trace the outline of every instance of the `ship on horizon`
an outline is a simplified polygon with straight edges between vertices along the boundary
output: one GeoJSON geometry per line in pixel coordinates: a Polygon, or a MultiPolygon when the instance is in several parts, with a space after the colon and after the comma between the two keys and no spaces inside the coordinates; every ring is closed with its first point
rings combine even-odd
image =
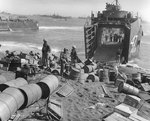
{"type": "Polygon", "coordinates": [[[86,24],[84,27],[85,49],[85,55],[87,59],[91,59],[91,58],[97,61],[107,62],[110,61],[115,61],[119,52],[120,56],[121,63],[126,63],[131,59],[138,57],[140,48],[141,39],[143,35],[143,32],[141,23],[141,19],[138,15],[134,17],[132,13],[127,11],[121,10],[121,8],[118,2],[118,0],[116,0],[116,4],[112,4],[106,3],[106,10],[102,11],[101,13],[99,10],[96,17],[93,13],[91,13],[90,24],[86,24]]]}

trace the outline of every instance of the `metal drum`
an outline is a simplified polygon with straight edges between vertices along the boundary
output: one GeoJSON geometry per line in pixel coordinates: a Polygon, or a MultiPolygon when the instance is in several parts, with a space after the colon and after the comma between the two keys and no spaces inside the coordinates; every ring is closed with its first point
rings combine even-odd
{"type": "Polygon", "coordinates": [[[87,80],[92,80],[92,82],[99,82],[99,77],[94,74],[89,74],[87,78],[87,80]]]}
{"type": "Polygon", "coordinates": [[[81,70],[73,67],[71,67],[70,75],[70,79],[74,80],[78,80],[80,78],[81,70]]]}
{"type": "MultiPolygon", "coordinates": [[[[16,112],[18,108],[16,99],[12,96],[8,94],[2,93],[0,95],[0,101],[5,103],[7,106],[9,110],[11,115],[15,113],[16,112]]],[[[4,111],[3,113],[5,113],[4,111]]]]}
{"type": "Polygon", "coordinates": [[[20,108],[24,101],[24,97],[20,91],[19,89],[15,88],[7,88],[7,89],[3,91],[0,95],[0,120],[4,121],[8,120],[11,116],[12,115],[20,108]]]}
{"type": "Polygon", "coordinates": [[[103,73],[103,69],[98,69],[97,72],[96,72],[98,76],[100,81],[102,82],[104,80],[102,79],[103,73]]]}
{"type": "Polygon", "coordinates": [[[50,72],[55,75],[60,75],[60,69],[55,69],[50,72]]]}
{"type": "Polygon", "coordinates": [[[0,121],[7,121],[11,116],[11,112],[9,108],[5,102],[0,101],[0,121]]]}
{"type": "Polygon", "coordinates": [[[9,81],[5,82],[7,83],[1,84],[0,85],[0,91],[2,91],[9,87],[20,87],[20,86],[28,84],[28,82],[23,78],[17,78],[17,79],[9,81]]]}
{"type": "Polygon", "coordinates": [[[33,104],[36,100],[37,101],[41,98],[42,94],[42,91],[40,87],[36,84],[30,84],[27,86],[29,86],[33,93],[33,104]]]}
{"type": "MultiPolygon", "coordinates": [[[[45,83],[49,88],[50,92],[50,94],[58,87],[59,83],[59,81],[57,77],[53,75],[50,75],[46,77],[39,82],[41,82],[45,83]]],[[[42,89],[42,91],[43,91],[43,90],[42,89]]]]}
{"type": "Polygon", "coordinates": [[[33,91],[32,91],[30,86],[29,85],[25,85],[21,87],[19,87],[19,88],[23,94],[25,99],[25,100],[22,106],[21,105],[21,109],[23,109],[27,106],[28,106],[33,103],[34,98],[34,94],[33,91]]]}
{"type": "Polygon", "coordinates": [[[2,84],[8,81],[7,80],[3,75],[2,75],[0,75],[0,84],[2,84]]]}
{"type": "Polygon", "coordinates": [[[23,105],[24,101],[25,100],[23,95],[21,91],[19,89],[12,87],[10,87],[6,89],[2,92],[5,93],[14,97],[17,103],[17,109],[18,109],[23,105]]]}
{"type": "Polygon", "coordinates": [[[36,84],[28,84],[30,85],[26,85],[22,87],[20,87],[20,90],[25,93],[23,93],[23,94],[25,98],[25,100],[23,106],[22,105],[21,109],[25,108],[25,107],[30,105],[36,101],[37,101],[41,98],[42,94],[42,91],[40,87],[36,84]]]}
{"type": "Polygon", "coordinates": [[[16,87],[20,87],[20,86],[28,84],[27,80],[26,80],[23,78],[17,78],[17,79],[10,81],[9,81],[4,84],[7,84],[9,86],[16,87]]]}
{"type": "Polygon", "coordinates": [[[130,85],[126,83],[120,83],[118,88],[118,92],[122,92],[128,94],[130,94],[138,96],[139,94],[139,89],[130,85]]]}
{"type": "Polygon", "coordinates": [[[102,82],[109,83],[109,70],[107,69],[103,69],[102,79],[104,81],[102,82]]]}
{"type": "Polygon", "coordinates": [[[81,73],[79,80],[80,83],[83,84],[84,84],[89,74],[85,73],[81,73]]]}
{"type": "Polygon", "coordinates": [[[47,84],[43,82],[38,82],[37,85],[41,88],[42,92],[41,100],[42,99],[46,99],[50,94],[50,90],[47,84]]]}

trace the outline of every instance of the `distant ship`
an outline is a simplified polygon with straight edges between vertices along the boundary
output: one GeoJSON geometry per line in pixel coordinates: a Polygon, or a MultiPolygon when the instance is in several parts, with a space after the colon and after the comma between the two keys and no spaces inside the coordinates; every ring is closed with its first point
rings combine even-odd
{"type": "Polygon", "coordinates": [[[29,19],[25,16],[14,16],[16,17],[12,16],[14,17],[10,16],[8,17],[0,16],[0,31],[15,31],[30,30],[37,30],[39,29],[38,22],[31,19],[29,19]]]}
{"type": "Polygon", "coordinates": [[[120,57],[121,63],[127,63],[129,60],[134,58],[138,56],[139,54],[140,45],[141,41],[141,37],[143,36],[143,32],[141,22],[141,18],[137,16],[135,17],[134,18],[132,13],[127,11],[122,11],[120,6],[118,2],[118,0],[116,0],[114,4],[110,4],[106,3],[106,10],[102,11],[102,14],[99,10],[98,12],[96,18],[92,12],[91,14],[91,18],[90,23],[87,23],[84,27],[85,48],[85,54],[87,59],[91,58],[97,61],[101,61],[106,62],[111,61],[115,61],[117,57],[117,54],[120,53],[120,57]]]}

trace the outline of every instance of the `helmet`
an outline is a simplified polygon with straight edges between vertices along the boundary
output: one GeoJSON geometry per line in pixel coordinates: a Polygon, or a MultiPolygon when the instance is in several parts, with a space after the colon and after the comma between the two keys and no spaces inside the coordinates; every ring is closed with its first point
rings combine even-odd
{"type": "Polygon", "coordinates": [[[76,49],[76,46],[74,45],[73,44],[72,48],[76,49]]]}

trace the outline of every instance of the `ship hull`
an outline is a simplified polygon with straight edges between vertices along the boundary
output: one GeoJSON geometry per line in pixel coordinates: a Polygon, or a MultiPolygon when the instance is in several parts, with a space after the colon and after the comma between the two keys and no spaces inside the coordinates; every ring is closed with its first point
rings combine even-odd
{"type": "Polygon", "coordinates": [[[38,26],[37,22],[27,21],[21,21],[19,22],[8,22],[9,28],[14,31],[17,30],[38,30],[38,26]]]}
{"type": "Polygon", "coordinates": [[[34,21],[30,20],[26,21],[0,21],[0,31],[23,31],[34,30],[38,30],[39,28],[38,23],[34,21]]]}

